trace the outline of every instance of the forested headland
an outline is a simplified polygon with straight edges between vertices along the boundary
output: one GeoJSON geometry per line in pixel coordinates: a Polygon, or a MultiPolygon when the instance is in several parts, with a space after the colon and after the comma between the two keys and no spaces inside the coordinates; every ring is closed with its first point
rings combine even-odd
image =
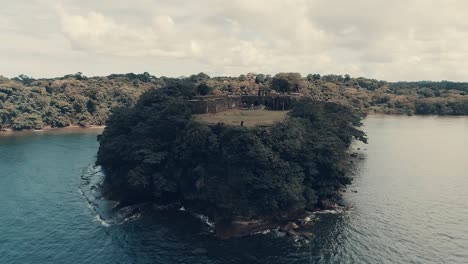
{"type": "Polygon", "coordinates": [[[219,224],[239,219],[287,219],[294,215],[318,208],[321,201],[335,197],[338,190],[350,182],[348,150],[354,139],[366,142],[366,136],[360,129],[362,115],[345,106],[336,103],[314,101],[310,98],[304,98],[296,102],[285,121],[275,123],[270,127],[249,127],[202,123],[193,118],[187,101],[192,95],[195,88],[191,82],[177,80],[160,89],[151,90],[143,94],[134,107],[117,109],[108,119],[106,128],[101,136],[97,164],[102,166],[106,174],[103,189],[104,195],[108,198],[119,201],[121,206],[149,202],[161,205],[179,204],[192,211],[206,215],[219,224]]]}
{"type": "Polygon", "coordinates": [[[255,94],[260,89],[272,89],[280,93],[300,93],[317,101],[334,102],[369,113],[439,115],[468,115],[468,83],[461,83],[445,81],[439,82],[400,82],[394,83],[363,78],[353,78],[348,75],[328,75],[310,74],[304,77],[297,73],[280,73],[273,76],[261,74],[248,74],[235,77],[211,77],[203,73],[186,77],[176,78],[156,77],[147,73],[139,74],[115,74],[104,77],[87,77],[80,73],[52,79],[36,79],[23,75],[11,79],[0,76],[0,129],[40,129],[46,126],[61,127],[72,125],[88,126],[93,125],[103,125],[113,109],[120,107],[129,107],[134,105],[142,93],[149,90],[164,88],[172,81],[181,79],[192,84],[195,88],[191,93],[200,95],[219,94],[255,94]]]}

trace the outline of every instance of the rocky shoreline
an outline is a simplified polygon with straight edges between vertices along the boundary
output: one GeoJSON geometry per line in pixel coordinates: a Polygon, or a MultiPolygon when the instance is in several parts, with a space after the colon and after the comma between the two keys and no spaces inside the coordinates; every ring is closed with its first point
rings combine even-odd
{"type": "MultiPolygon", "coordinates": [[[[236,237],[243,237],[266,232],[270,230],[277,230],[284,233],[289,236],[295,238],[312,239],[312,234],[305,229],[313,224],[313,218],[305,214],[304,217],[295,221],[279,222],[272,220],[243,220],[239,219],[231,221],[227,223],[221,223],[215,224],[215,237],[222,239],[228,239],[236,237]]],[[[311,215],[314,213],[308,213],[311,215]]]]}
{"type": "Polygon", "coordinates": [[[243,237],[269,230],[278,230],[293,238],[299,238],[309,240],[313,237],[313,234],[309,232],[309,228],[313,225],[317,214],[325,212],[343,212],[349,209],[351,207],[345,204],[340,195],[337,199],[331,200],[327,199],[320,201],[320,207],[316,210],[312,212],[310,211],[296,212],[285,214],[280,217],[273,217],[261,219],[244,219],[240,218],[232,220],[228,222],[225,221],[216,223],[214,228],[215,236],[221,239],[229,239],[235,237],[243,237]]]}
{"type": "MultiPolygon", "coordinates": [[[[327,199],[320,201],[319,206],[316,210],[312,211],[292,212],[286,213],[279,216],[271,217],[267,217],[259,219],[238,218],[231,220],[215,220],[211,221],[208,217],[195,213],[178,203],[164,206],[157,205],[153,205],[153,209],[159,211],[173,210],[186,211],[198,218],[209,226],[212,230],[215,237],[224,240],[234,238],[245,237],[261,233],[265,234],[273,230],[283,233],[291,238],[309,240],[313,238],[313,235],[310,231],[310,229],[318,218],[317,215],[324,213],[335,213],[344,212],[351,207],[342,202],[341,195],[336,199],[331,200],[327,199]]],[[[116,207],[119,208],[118,204],[116,207]]]]}

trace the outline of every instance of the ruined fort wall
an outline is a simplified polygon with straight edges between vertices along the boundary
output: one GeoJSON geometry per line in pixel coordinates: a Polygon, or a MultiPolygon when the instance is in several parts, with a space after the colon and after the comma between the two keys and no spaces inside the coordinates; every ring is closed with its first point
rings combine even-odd
{"type": "Polygon", "coordinates": [[[230,109],[235,109],[239,108],[243,105],[250,106],[258,106],[262,105],[271,110],[289,110],[292,105],[292,101],[295,99],[290,96],[284,95],[258,96],[251,96],[247,95],[241,96],[229,96],[226,95],[222,96],[203,96],[195,97],[191,100],[188,101],[193,113],[195,114],[216,113],[229,110],[230,109]]]}
{"type": "Polygon", "coordinates": [[[240,96],[207,96],[205,97],[196,97],[193,99],[188,101],[193,113],[195,114],[216,113],[229,110],[230,109],[234,109],[239,108],[242,102],[240,96]]]}
{"type": "Polygon", "coordinates": [[[271,110],[288,110],[290,109],[292,104],[291,97],[289,96],[283,96],[273,95],[271,96],[242,96],[242,103],[248,106],[258,106],[262,105],[271,110]]]}
{"type": "Polygon", "coordinates": [[[242,97],[240,96],[229,96],[228,99],[229,109],[233,109],[240,108],[242,104],[242,97]]]}

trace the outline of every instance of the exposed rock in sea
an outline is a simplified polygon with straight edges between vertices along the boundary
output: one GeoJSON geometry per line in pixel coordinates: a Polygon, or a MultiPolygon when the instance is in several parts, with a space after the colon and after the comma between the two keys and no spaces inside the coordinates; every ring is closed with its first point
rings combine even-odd
{"type": "Polygon", "coordinates": [[[275,229],[279,224],[271,220],[259,220],[237,219],[239,220],[227,221],[223,221],[215,224],[215,232],[216,236],[222,239],[226,239],[234,237],[238,237],[247,236],[251,234],[269,229],[275,229]]]}
{"type": "Polygon", "coordinates": [[[300,233],[296,230],[300,227],[295,223],[293,222],[290,222],[280,228],[281,231],[286,233],[288,236],[295,237],[295,238],[300,236],[300,233]]]}

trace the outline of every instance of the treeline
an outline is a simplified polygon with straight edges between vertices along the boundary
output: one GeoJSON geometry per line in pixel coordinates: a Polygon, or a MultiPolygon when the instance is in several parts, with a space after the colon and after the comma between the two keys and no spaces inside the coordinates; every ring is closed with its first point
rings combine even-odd
{"type": "Polygon", "coordinates": [[[87,126],[92,125],[103,125],[109,116],[112,109],[117,107],[134,105],[141,94],[148,89],[164,86],[164,80],[152,78],[147,74],[137,75],[133,74],[88,78],[79,73],[54,79],[41,79],[37,80],[23,75],[12,79],[8,79],[0,76],[0,128],[11,128],[15,130],[30,129],[40,129],[45,126],[58,127],[63,127],[71,125],[87,126]]]}
{"type": "Polygon", "coordinates": [[[365,134],[357,128],[361,125],[361,116],[350,109],[339,104],[328,102],[317,102],[307,98],[296,102],[287,119],[268,128],[253,128],[203,124],[194,120],[186,100],[196,88],[191,81],[171,81],[166,87],[144,93],[134,107],[117,109],[106,122],[107,126],[101,137],[97,164],[102,165],[106,173],[104,192],[107,197],[121,202],[121,206],[143,202],[153,202],[159,204],[179,203],[195,211],[208,215],[217,221],[234,219],[239,217],[258,218],[273,216],[316,208],[319,201],[334,196],[337,190],[350,182],[346,160],[348,149],[354,138],[366,142],[365,134]]]}
{"type": "Polygon", "coordinates": [[[23,75],[11,79],[0,77],[0,128],[25,129],[39,129],[44,126],[61,127],[71,125],[102,125],[108,117],[112,109],[121,106],[133,106],[143,92],[164,87],[170,82],[181,79],[194,85],[192,94],[204,95],[215,94],[256,94],[259,89],[271,89],[279,93],[301,93],[317,101],[334,102],[370,113],[403,114],[468,115],[468,83],[444,82],[399,82],[393,83],[359,77],[355,78],[348,75],[328,75],[310,74],[302,77],[299,73],[279,73],[273,76],[261,74],[248,74],[235,77],[211,77],[203,73],[186,77],[176,78],[156,77],[147,73],[139,74],[115,74],[105,77],[87,77],[80,73],[53,79],[36,79],[23,75]]]}

